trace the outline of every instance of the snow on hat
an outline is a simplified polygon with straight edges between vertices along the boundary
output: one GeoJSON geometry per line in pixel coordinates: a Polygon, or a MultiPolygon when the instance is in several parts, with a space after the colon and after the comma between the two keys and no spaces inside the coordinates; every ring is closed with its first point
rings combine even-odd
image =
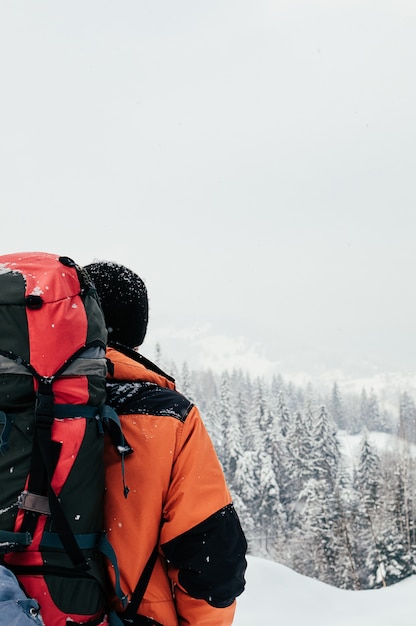
{"type": "Polygon", "coordinates": [[[125,266],[112,262],[101,261],[88,264],[85,268],[95,286],[100,299],[109,335],[109,341],[114,341],[132,348],[142,344],[146,334],[148,319],[148,300],[146,286],[139,276],[125,266]]]}

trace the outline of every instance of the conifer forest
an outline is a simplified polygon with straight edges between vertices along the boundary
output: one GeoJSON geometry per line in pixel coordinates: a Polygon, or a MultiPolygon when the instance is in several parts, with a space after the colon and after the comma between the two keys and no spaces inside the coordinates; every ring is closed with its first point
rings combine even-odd
{"type": "Polygon", "coordinates": [[[225,472],[235,505],[248,540],[250,554],[265,557],[288,566],[298,572],[343,589],[369,589],[390,585],[416,572],[416,409],[414,400],[408,392],[398,393],[397,407],[381,408],[378,396],[372,389],[343,395],[336,382],[326,395],[318,392],[310,385],[300,388],[278,376],[269,381],[254,379],[240,371],[217,374],[210,371],[190,371],[185,362],[179,372],[173,363],[167,368],[176,378],[178,390],[192,400],[199,408],[225,472]],[[389,444],[381,446],[374,443],[380,438],[389,444]]]}

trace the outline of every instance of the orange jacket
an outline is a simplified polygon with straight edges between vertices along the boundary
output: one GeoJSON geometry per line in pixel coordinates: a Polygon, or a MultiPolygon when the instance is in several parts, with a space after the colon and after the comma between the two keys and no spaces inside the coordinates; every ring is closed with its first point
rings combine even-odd
{"type": "MultiPolygon", "coordinates": [[[[232,623],[235,609],[235,597],[244,590],[244,582],[246,541],[232,503],[218,459],[197,408],[175,390],[174,382],[137,353],[117,346],[117,350],[110,347],[107,352],[111,372],[108,383],[109,401],[120,416],[124,435],[135,452],[125,458],[125,483],[129,489],[128,498],[124,497],[119,455],[111,444],[106,447],[106,480],[105,523],[110,542],[116,551],[121,578],[121,587],[129,596],[134,590],[152,550],[158,543],[159,555],[138,613],[151,617],[164,626],[228,626],[232,623]]],[[[110,577],[114,580],[114,572],[110,567],[110,577]]]]}

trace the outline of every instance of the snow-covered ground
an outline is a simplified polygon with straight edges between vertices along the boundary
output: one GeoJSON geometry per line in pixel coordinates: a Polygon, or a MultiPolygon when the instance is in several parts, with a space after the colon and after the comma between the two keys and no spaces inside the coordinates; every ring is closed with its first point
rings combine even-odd
{"type": "Polygon", "coordinates": [[[246,592],[238,599],[237,609],[234,626],[255,626],[260,625],[275,626],[414,626],[416,622],[416,575],[395,585],[378,590],[352,591],[341,590],[298,574],[283,565],[255,557],[248,557],[247,582],[246,592]]]}
{"type": "MultiPolygon", "coordinates": [[[[371,431],[367,433],[368,441],[375,451],[379,456],[385,452],[391,452],[398,459],[411,457],[416,459],[416,445],[405,442],[395,434],[376,432],[371,431]]],[[[363,434],[350,435],[344,431],[338,431],[337,436],[340,445],[340,449],[345,467],[352,472],[358,461],[359,450],[363,440],[363,434]]]]}

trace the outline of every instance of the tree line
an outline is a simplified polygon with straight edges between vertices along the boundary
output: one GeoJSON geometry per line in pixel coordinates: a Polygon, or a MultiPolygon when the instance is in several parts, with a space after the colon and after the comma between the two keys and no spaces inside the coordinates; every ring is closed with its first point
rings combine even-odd
{"type": "Polygon", "coordinates": [[[209,431],[221,462],[248,541],[250,553],[277,561],[303,574],[344,589],[371,589],[392,584],[416,572],[416,435],[416,409],[414,400],[407,391],[399,394],[396,411],[381,409],[376,392],[364,390],[359,394],[342,394],[336,382],[326,395],[318,392],[310,385],[302,388],[277,376],[270,381],[252,377],[241,371],[215,373],[210,370],[191,372],[185,362],[179,371],[173,362],[166,369],[175,375],[178,390],[197,404],[209,431]],[[383,433],[391,445],[380,447],[374,443],[375,433],[383,433]],[[360,441],[350,452],[344,444],[352,439],[360,441]]]}

